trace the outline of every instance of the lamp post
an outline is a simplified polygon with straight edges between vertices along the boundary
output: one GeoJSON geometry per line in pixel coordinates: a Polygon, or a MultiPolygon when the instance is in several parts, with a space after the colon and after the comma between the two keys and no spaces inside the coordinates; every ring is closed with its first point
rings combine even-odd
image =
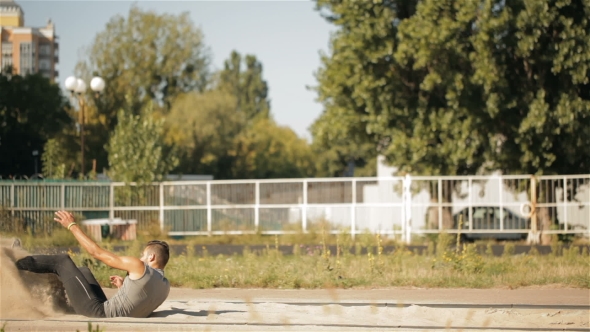
{"type": "MultiPolygon", "coordinates": [[[[71,96],[77,99],[79,108],[80,141],[81,145],[81,173],[83,177],[85,174],[85,167],[84,150],[85,146],[84,139],[84,113],[86,104],[85,93],[87,89],[86,83],[82,79],[71,76],[64,81],[65,88],[71,93],[71,96]]],[[[100,77],[93,77],[90,83],[90,87],[94,92],[99,93],[103,91],[105,86],[105,81],[100,77]]]]}

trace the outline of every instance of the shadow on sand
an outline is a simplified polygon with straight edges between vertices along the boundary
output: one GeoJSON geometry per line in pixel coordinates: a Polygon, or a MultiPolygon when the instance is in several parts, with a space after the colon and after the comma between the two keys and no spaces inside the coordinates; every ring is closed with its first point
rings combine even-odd
{"type": "Polygon", "coordinates": [[[184,309],[176,308],[170,308],[172,309],[153,312],[149,317],[151,318],[156,317],[160,318],[163,317],[167,317],[173,315],[183,315],[199,317],[205,317],[209,315],[216,315],[228,313],[245,312],[246,311],[233,310],[229,310],[209,311],[205,310],[195,311],[189,311],[184,309]]]}

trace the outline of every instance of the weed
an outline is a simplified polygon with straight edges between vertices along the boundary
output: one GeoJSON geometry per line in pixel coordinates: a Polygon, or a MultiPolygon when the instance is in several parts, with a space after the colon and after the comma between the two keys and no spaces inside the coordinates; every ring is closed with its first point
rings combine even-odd
{"type": "Polygon", "coordinates": [[[433,242],[429,242],[427,245],[427,255],[430,256],[434,256],[435,251],[434,244],[433,242]]]}
{"type": "Polygon", "coordinates": [[[192,258],[195,257],[195,246],[191,244],[190,244],[186,246],[186,255],[188,258],[192,258]]]}
{"type": "Polygon", "coordinates": [[[463,214],[460,214],[459,217],[458,230],[456,240],[456,252],[458,253],[460,249],[461,237],[461,230],[463,226],[463,214]]]}
{"type": "MultiPolygon", "coordinates": [[[[104,330],[99,328],[99,327],[98,323],[95,329],[92,328],[92,323],[90,322],[88,322],[88,332],[104,332],[104,330]]],[[[76,330],[76,332],[81,332],[78,330],[76,330]]]]}
{"type": "Polygon", "coordinates": [[[493,256],[492,243],[490,242],[489,241],[486,245],[485,255],[488,257],[492,257],[493,256]]]}
{"type": "Polygon", "coordinates": [[[512,243],[506,243],[504,247],[504,250],[502,254],[505,257],[509,257],[513,255],[515,250],[515,245],[512,243]]]}
{"type": "Polygon", "coordinates": [[[558,241],[558,238],[554,236],[551,241],[551,251],[550,255],[554,256],[558,256],[562,254],[561,252],[562,248],[562,243],[558,241]]]}

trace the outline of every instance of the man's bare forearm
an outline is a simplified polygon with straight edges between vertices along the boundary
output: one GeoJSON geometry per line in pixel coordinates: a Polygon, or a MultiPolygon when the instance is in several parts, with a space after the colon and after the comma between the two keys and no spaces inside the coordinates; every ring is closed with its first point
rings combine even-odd
{"type": "Polygon", "coordinates": [[[86,250],[91,256],[96,257],[102,248],[95,243],[89,236],[85,234],[78,224],[72,226],[70,230],[80,244],[82,248],[86,250]]]}
{"type": "Polygon", "coordinates": [[[104,250],[98,246],[95,242],[84,233],[78,224],[76,224],[75,219],[73,214],[69,212],[64,210],[56,211],[54,220],[61,224],[65,228],[72,232],[75,237],[82,247],[90,254],[94,257],[104,250]]]}

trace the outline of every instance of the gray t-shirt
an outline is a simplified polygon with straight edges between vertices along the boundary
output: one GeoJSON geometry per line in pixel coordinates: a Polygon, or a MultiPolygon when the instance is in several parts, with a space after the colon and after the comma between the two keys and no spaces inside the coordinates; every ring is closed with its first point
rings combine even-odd
{"type": "Polygon", "coordinates": [[[159,269],[155,269],[145,264],[145,271],[142,277],[136,280],[133,280],[126,276],[121,287],[114,297],[104,303],[105,314],[107,318],[118,317],[128,317],[143,318],[147,317],[158,307],[164,302],[168,295],[170,290],[170,286],[169,282],[164,276],[164,272],[159,269]]]}

